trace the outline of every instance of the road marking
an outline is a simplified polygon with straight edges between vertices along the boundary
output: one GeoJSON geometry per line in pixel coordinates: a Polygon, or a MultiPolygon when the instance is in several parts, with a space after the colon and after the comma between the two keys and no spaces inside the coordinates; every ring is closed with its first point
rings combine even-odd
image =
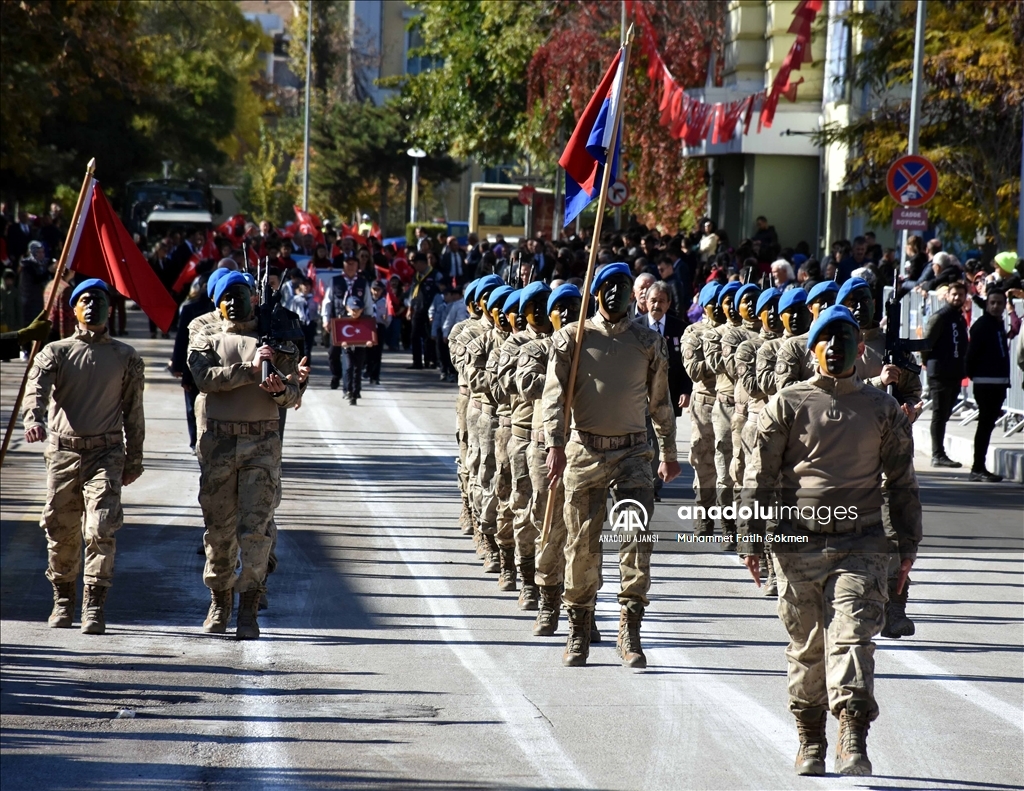
{"type": "MultiPolygon", "coordinates": [[[[486,692],[523,754],[550,787],[591,787],[590,783],[561,746],[546,719],[536,716],[536,708],[484,647],[465,643],[465,636],[473,630],[457,603],[458,597],[444,579],[422,579],[417,572],[424,560],[436,560],[436,549],[418,551],[405,548],[391,527],[382,527],[381,532],[389,537],[419,590],[433,617],[435,629],[468,672],[472,674],[486,692]]],[[[436,448],[436,435],[428,435],[402,414],[398,405],[390,396],[382,395],[380,405],[408,444],[454,471],[453,453],[450,447],[436,448]]],[[[317,429],[329,450],[337,456],[342,449],[348,450],[346,442],[328,436],[319,428],[335,425],[335,420],[317,392],[307,393],[305,403],[316,416],[317,429]]],[[[374,501],[374,510],[383,516],[390,525],[401,523],[403,516],[385,498],[374,501]]],[[[353,477],[353,484],[364,494],[369,495],[369,482],[353,477]]]]}

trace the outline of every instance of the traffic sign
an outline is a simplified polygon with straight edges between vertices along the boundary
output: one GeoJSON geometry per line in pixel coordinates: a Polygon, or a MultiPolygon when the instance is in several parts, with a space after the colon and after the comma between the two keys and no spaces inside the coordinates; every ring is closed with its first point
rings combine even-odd
{"type": "Polygon", "coordinates": [[[922,206],[934,197],[938,186],[938,174],[934,165],[926,158],[915,155],[907,155],[899,158],[891,166],[887,175],[887,186],[890,196],[902,206],[912,208],[922,206]]]}
{"type": "Polygon", "coordinates": [[[623,180],[619,179],[609,186],[608,197],[608,203],[615,207],[621,206],[625,203],[629,196],[629,192],[628,185],[623,180]]]}
{"type": "Polygon", "coordinates": [[[521,188],[518,194],[518,199],[521,204],[526,205],[532,204],[534,193],[536,192],[536,188],[527,184],[521,188]]]}
{"type": "Polygon", "coordinates": [[[921,208],[908,208],[900,206],[895,208],[893,214],[893,231],[924,231],[928,229],[928,214],[927,209],[921,208]]]}

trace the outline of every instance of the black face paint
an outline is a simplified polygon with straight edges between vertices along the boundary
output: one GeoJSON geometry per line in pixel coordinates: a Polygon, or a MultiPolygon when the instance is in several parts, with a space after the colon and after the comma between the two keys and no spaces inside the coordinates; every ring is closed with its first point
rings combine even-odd
{"type": "Polygon", "coordinates": [[[732,324],[736,324],[740,323],[740,318],[734,307],[734,303],[733,296],[730,294],[722,299],[721,304],[721,308],[724,318],[732,324]]]}
{"type": "Polygon", "coordinates": [[[756,311],[756,301],[758,293],[748,290],[741,299],[738,310],[740,316],[743,320],[750,321],[756,320],[755,309],[756,311]]]}
{"type": "Polygon", "coordinates": [[[492,311],[492,318],[496,326],[504,332],[511,332],[512,328],[509,322],[507,315],[498,308],[496,306],[492,311]]]}
{"type": "Polygon", "coordinates": [[[788,331],[793,335],[801,335],[807,333],[813,320],[814,319],[804,303],[799,303],[782,314],[782,321],[788,331]]]}
{"type": "Polygon", "coordinates": [[[108,322],[110,302],[106,291],[96,288],[91,288],[81,293],[76,301],[74,311],[76,318],[80,324],[95,327],[104,326],[108,322]]]}
{"type": "MultiPolygon", "coordinates": [[[[552,326],[550,319],[544,314],[543,309],[536,301],[531,301],[526,304],[524,311],[524,315],[526,322],[538,332],[545,334],[551,332],[552,326]]],[[[544,295],[545,300],[547,295],[544,295]]]]}
{"type": "Polygon", "coordinates": [[[557,301],[553,307],[552,311],[549,315],[555,329],[559,329],[573,322],[578,321],[582,303],[580,298],[576,297],[565,297],[557,301]]]}
{"type": "Polygon", "coordinates": [[[513,314],[515,318],[514,326],[516,331],[519,332],[526,330],[528,325],[526,313],[520,310],[520,312],[513,314]]]}
{"type": "Polygon", "coordinates": [[[601,306],[609,316],[623,315],[627,310],[630,303],[632,287],[632,280],[624,275],[614,275],[603,283],[598,292],[598,299],[601,306]]]}
{"type": "Polygon", "coordinates": [[[868,288],[860,287],[853,290],[845,299],[843,304],[849,308],[863,330],[873,326],[875,313],[873,296],[868,288]]]}
{"type": "Polygon", "coordinates": [[[781,334],[785,328],[778,310],[779,299],[775,298],[770,301],[762,310],[760,316],[762,324],[766,331],[778,334],[781,334]]]}
{"type": "Polygon", "coordinates": [[[820,368],[832,376],[840,377],[845,376],[852,372],[857,360],[858,336],[858,330],[845,321],[835,321],[826,326],[819,337],[814,349],[814,353],[820,368]]]}
{"type": "Polygon", "coordinates": [[[252,317],[253,310],[250,290],[246,285],[237,284],[231,286],[222,294],[219,306],[222,316],[230,321],[237,322],[245,321],[252,317]]]}

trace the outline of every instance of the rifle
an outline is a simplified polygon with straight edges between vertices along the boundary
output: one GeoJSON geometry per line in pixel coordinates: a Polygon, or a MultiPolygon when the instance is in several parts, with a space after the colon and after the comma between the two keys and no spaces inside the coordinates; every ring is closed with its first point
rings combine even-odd
{"type": "MultiPolygon", "coordinates": [[[[297,324],[295,315],[280,305],[280,294],[274,291],[269,282],[269,271],[270,267],[269,256],[261,262],[257,262],[256,282],[259,299],[257,309],[258,332],[260,339],[260,345],[267,345],[276,351],[288,353],[294,350],[290,346],[290,342],[304,339],[302,331],[297,324]]],[[[269,360],[262,361],[261,380],[265,380],[272,372],[286,378],[269,360]]]]}
{"type": "MultiPolygon", "coordinates": [[[[894,272],[893,290],[885,305],[886,324],[885,337],[885,351],[882,362],[887,365],[894,365],[915,374],[920,374],[921,367],[912,356],[912,352],[929,350],[930,345],[927,339],[912,340],[900,338],[901,318],[901,296],[899,290],[899,272],[894,272]]],[[[889,384],[886,389],[889,395],[896,397],[896,384],[889,384]]]]}

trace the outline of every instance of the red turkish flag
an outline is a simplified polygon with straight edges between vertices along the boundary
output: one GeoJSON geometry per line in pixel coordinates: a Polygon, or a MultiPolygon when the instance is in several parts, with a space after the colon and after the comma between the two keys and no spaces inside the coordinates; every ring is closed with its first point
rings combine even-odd
{"type": "Polygon", "coordinates": [[[73,234],[67,259],[69,268],[86,276],[99,278],[125,296],[135,301],[163,332],[168,332],[177,311],[177,305],[146,260],[104,195],[96,179],[91,179],[87,189],[83,209],[73,234]]]}
{"type": "Polygon", "coordinates": [[[347,317],[331,319],[331,326],[332,346],[373,346],[377,344],[376,329],[376,322],[372,317],[362,316],[358,318],[347,317]]]}

